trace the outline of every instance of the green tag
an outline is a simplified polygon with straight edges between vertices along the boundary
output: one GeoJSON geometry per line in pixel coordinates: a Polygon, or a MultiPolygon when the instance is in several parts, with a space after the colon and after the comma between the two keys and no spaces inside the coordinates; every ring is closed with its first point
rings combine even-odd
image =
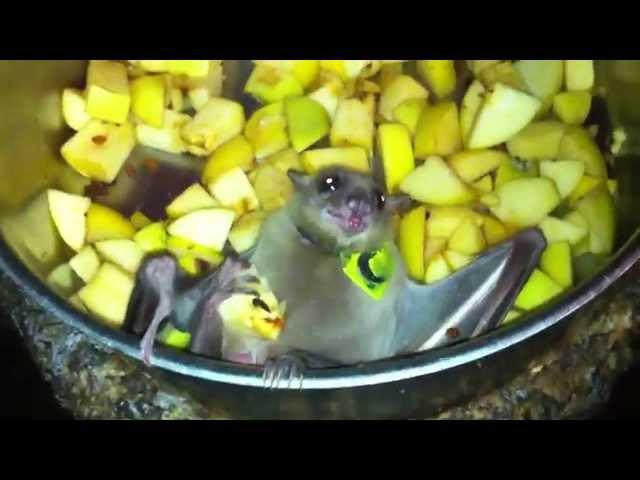
{"type": "Polygon", "coordinates": [[[394,259],[390,252],[389,248],[385,246],[382,249],[370,252],[352,253],[347,253],[341,254],[341,259],[344,273],[359,287],[373,299],[378,300],[384,296],[394,272],[394,259]]]}

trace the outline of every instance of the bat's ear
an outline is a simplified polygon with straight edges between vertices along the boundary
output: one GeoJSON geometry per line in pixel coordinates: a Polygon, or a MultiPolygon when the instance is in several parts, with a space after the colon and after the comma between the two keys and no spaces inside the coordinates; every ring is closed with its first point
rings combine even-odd
{"type": "Polygon", "coordinates": [[[306,188],[310,184],[311,180],[311,176],[304,173],[296,170],[291,169],[286,172],[288,176],[295,186],[296,190],[302,190],[306,188]]]}
{"type": "Polygon", "coordinates": [[[404,213],[410,208],[412,204],[412,200],[410,196],[406,195],[392,195],[387,197],[385,203],[387,211],[392,214],[397,213],[404,213]]]}

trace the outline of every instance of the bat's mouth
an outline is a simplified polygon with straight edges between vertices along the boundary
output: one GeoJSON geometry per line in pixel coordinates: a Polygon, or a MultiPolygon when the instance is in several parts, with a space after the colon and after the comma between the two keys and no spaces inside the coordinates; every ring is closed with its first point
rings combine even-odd
{"type": "Polygon", "coordinates": [[[331,211],[327,211],[332,220],[346,233],[352,235],[363,233],[369,227],[370,223],[369,214],[361,211],[348,210],[347,212],[331,211]]]}

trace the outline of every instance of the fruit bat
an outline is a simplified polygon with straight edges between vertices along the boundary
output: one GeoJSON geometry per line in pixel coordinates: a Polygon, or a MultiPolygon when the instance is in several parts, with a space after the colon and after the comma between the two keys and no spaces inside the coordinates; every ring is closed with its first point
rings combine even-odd
{"type": "Polygon", "coordinates": [[[400,254],[394,243],[393,216],[411,207],[411,198],[404,196],[386,196],[380,182],[373,176],[341,167],[328,167],[311,176],[290,170],[288,174],[295,187],[295,193],[287,205],[264,220],[256,246],[245,259],[231,254],[218,269],[197,278],[184,276],[172,255],[163,254],[146,259],[139,271],[124,326],[137,334],[144,334],[141,344],[142,358],[149,363],[156,332],[163,322],[167,321],[192,335],[190,350],[196,354],[265,365],[264,372],[266,385],[301,377],[305,368],[357,364],[436,347],[481,334],[498,325],[513,302],[515,296],[535,267],[546,244],[541,232],[534,229],[526,230],[477,258],[473,263],[444,280],[432,285],[417,284],[408,277],[400,254]],[[255,287],[259,282],[258,273],[279,300],[286,302],[286,320],[279,336],[272,340],[237,334],[226,327],[219,312],[220,305],[233,294],[254,295],[254,304],[269,312],[255,287]]]}

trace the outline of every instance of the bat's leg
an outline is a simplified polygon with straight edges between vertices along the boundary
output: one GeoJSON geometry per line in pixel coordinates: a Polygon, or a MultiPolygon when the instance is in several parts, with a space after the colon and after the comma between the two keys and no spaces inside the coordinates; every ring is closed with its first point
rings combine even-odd
{"type": "Polygon", "coordinates": [[[322,357],[305,352],[299,351],[292,351],[275,358],[267,360],[264,365],[263,376],[263,384],[265,388],[274,389],[279,389],[281,384],[286,386],[289,389],[297,384],[299,390],[301,389],[304,381],[304,372],[309,368],[325,368],[338,365],[336,363],[322,357]]]}

